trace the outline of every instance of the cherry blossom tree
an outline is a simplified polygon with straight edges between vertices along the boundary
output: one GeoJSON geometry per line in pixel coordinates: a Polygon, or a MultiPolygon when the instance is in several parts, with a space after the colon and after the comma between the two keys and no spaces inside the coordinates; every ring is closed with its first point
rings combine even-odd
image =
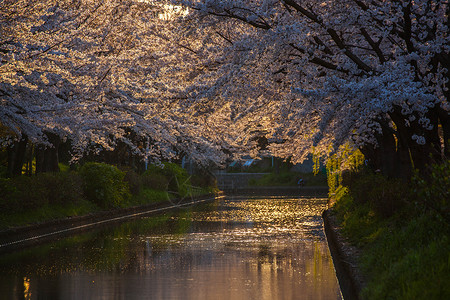
{"type": "Polygon", "coordinates": [[[217,67],[206,74],[197,77],[190,90],[198,89],[190,97],[197,103],[204,103],[208,99],[214,99],[215,105],[221,106],[227,103],[233,108],[232,119],[242,123],[243,128],[261,123],[267,129],[268,137],[283,142],[272,144],[271,151],[278,156],[291,157],[294,162],[303,161],[310,152],[326,157],[348,143],[361,150],[371,166],[389,176],[408,177],[413,167],[425,172],[428,164],[440,161],[450,153],[449,90],[449,46],[448,1],[412,0],[387,1],[371,0],[332,0],[308,1],[292,0],[229,1],[173,1],[190,8],[189,18],[197,20],[199,29],[191,30],[190,35],[197,34],[199,40],[213,40],[217,42],[204,55],[217,67]]]}
{"type": "MultiPolygon", "coordinates": [[[[169,7],[164,1],[122,1],[58,0],[35,1],[27,0],[9,1],[0,1],[0,26],[2,33],[0,37],[0,102],[0,123],[11,131],[2,137],[3,146],[10,145],[16,155],[16,173],[20,173],[25,144],[29,141],[43,151],[42,158],[55,151],[61,141],[70,140],[75,160],[89,149],[113,149],[118,141],[124,142],[138,155],[155,159],[170,159],[192,146],[191,157],[204,162],[223,160],[220,149],[215,143],[195,133],[201,130],[198,123],[185,113],[180,105],[180,82],[192,71],[189,62],[196,53],[184,44],[171,32],[186,12],[169,7]],[[143,147],[150,139],[151,145],[143,147]],[[129,134],[130,128],[134,134],[129,134]]],[[[55,162],[54,157],[47,160],[55,162]]]]}
{"type": "Polygon", "coordinates": [[[223,161],[225,152],[251,151],[256,145],[254,134],[264,132],[272,144],[268,147],[273,154],[299,162],[311,154],[327,157],[349,143],[363,152],[371,166],[390,176],[408,177],[413,167],[426,172],[426,164],[448,157],[450,133],[448,92],[449,66],[448,1],[421,0],[417,1],[345,0],[330,1],[270,0],[253,1],[181,0],[154,1],[150,0],[97,1],[85,0],[5,1],[0,2],[1,107],[0,122],[12,132],[17,144],[28,139],[37,144],[54,147],[58,140],[69,139],[76,153],[81,154],[94,144],[111,150],[119,139],[144,157],[172,158],[187,152],[200,161],[223,161]],[[141,146],[150,140],[150,148],[141,146]]]}

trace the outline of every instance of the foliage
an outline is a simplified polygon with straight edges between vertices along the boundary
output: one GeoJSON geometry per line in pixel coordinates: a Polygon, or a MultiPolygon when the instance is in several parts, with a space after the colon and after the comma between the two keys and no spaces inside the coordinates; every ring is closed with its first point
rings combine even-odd
{"type": "Polygon", "coordinates": [[[22,211],[18,212],[14,211],[4,211],[0,212],[0,229],[6,229],[11,227],[27,225],[59,219],[63,219],[67,217],[80,216],[99,211],[99,208],[91,202],[80,198],[76,203],[68,203],[52,205],[46,205],[31,209],[29,207],[25,207],[22,211]]]}
{"type": "Polygon", "coordinates": [[[351,174],[357,172],[361,169],[364,163],[364,155],[358,150],[353,149],[348,143],[342,147],[340,147],[339,151],[329,157],[326,163],[327,176],[327,180],[328,184],[330,197],[333,197],[334,193],[335,193],[337,188],[342,185],[343,177],[346,174],[351,174]]]}
{"type": "Polygon", "coordinates": [[[144,188],[140,190],[139,194],[133,195],[130,204],[134,206],[143,205],[147,204],[160,202],[167,201],[168,197],[168,195],[167,191],[163,190],[158,190],[152,189],[144,188]]]}
{"type": "Polygon", "coordinates": [[[441,164],[431,166],[431,174],[429,178],[422,178],[416,173],[412,180],[412,190],[415,196],[416,205],[421,209],[431,210],[438,213],[442,217],[446,219],[450,224],[450,159],[441,164]]]}
{"type": "Polygon", "coordinates": [[[58,163],[58,165],[60,172],[68,172],[70,170],[70,166],[66,164],[62,163],[58,163]]]}
{"type": "Polygon", "coordinates": [[[35,145],[51,146],[47,132],[71,141],[75,160],[90,147],[111,150],[121,140],[142,158],[157,162],[163,159],[178,159],[186,153],[201,164],[222,163],[232,154],[254,153],[262,148],[258,140],[268,140],[267,151],[278,157],[291,158],[293,163],[302,162],[309,154],[330,157],[349,141],[364,153],[372,168],[387,171],[389,164],[381,164],[382,159],[404,158],[392,171],[410,170],[411,162],[422,171],[429,161],[440,159],[439,152],[449,153],[448,140],[441,144],[438,127],[446,138],[449,133],[449,68],[448,0],[425,1],[267,0],[252,1],[232,0],[91,1],[49,0],[18,0],[0,2],[0,76],[0,123],[12,132],[1,138],[2,145],[10,145],[25,134],[35,145]]]}
{"type": "Polygon", "coordinates": [[[343,187],[339,189],[339,197],[333,208],[337,216],[340,221],[344,231],[349,237],[350,241],[359,246],[363,246],[377,234],[378,223],[380,219],[368,203],[362,204],[356,204],[350,194],[347,188],[343,187]]]}
{"type": "Polygon", "coordinates": [[[145,171],[141,176],[142,184],[144,188],[152,189],[157,190],[166,191],[168,186],[168,180],[164,175],[148,171],[145,171]]]}
{"type": "Polygon", "coordinates": [[[127,183],[124,181],[125,173],[121,171],[116,167],[102,163],[85,163],[80,169],[80,175],[83,177],[84,191],[85,196],[91,201],[102,208],[124,207],[129,199],[130,198],[130,194],[127,183]]]}
{"type": "Polygon", "coordinates": [[[23,176],[11,179],[0,179],[0,193],[2,196],[0,203],[0,210],[13,213],[36,209],[48,205],[77,204],[83,197],[83,190],[82,179],[77,173],[71,172],[63,173],[49,173],[39,174],[34,177],[23,176]]]}
{"type": "MultiPolygon", "coordinates": [[[[189,192],[190,181],[190,177],[186,170],[177,165],[178,164],[166,162],[161,166],[152,165],[143,175],[148,177],[151,174],[155,174],[164,176],[167,181],[167,184],[165,190],[184,196],[188,194],[189,192]]],[[[164,183],[161,180],[159,183],[160,184],[164,183]]]]}
{"type": "MultiPolygon", "coordinates": [[[[450,223],[442,217],[440,213],[446,204],[445,193],[439,193],[437,186],[429,185],[420,186],[417,182],[424,179],[415,178],[415,185],[398,184],[391,188],[399,191],[390,191],[394,195],[402,194],[411,196],[417,191],[423,189],[423,194],[418,197],[426,196],[426,192],[435,191],[434,196],[439,197],[433,203],[442,207],[438,210],[426,208],[428,200],[424,198],[415,198],[424,204],[419,205],[410,201],[406,202],[393,213],[387,214],[375,205],[383,195],[386,196],[386,191],[376,185],[385,186],[389,190],[389,181],[382,179],[380,175],[359,173],[359,179],[346,187],[340,186],[336,191],[337,201],[333,208],[346,236],[363,251],[360,260],[360,266],[368,278],[368,286],[363,290],[362,299],[445,299],[450,297],[450,281],[448,275],[450,271],[450,223]],[[365,183],[368,187],[367,192],[363,188],[365,183]]],[[[435,179],[439,176],[446,176],[447,164],[433,167],[435,179]]]]}
{"type": "MultiPolygon", "coordinates": [[[[208,99],[216,110],[235,116],[231,131],[239,127],[243,142],[251,141],[251,132],[264,132],[270,143],[268,149],[278,157],[291,157],[294,163],[303,161],[310,153],[328,157],[349,141],[363,152],[373,170],[398,173],[407,172],[412,160],[416,168],[422,169],[431,161],[426,154],[432,154],[434,159],[439,160],[434,147],[440,147],[438,130],[439,124],[448,124],[448,63],[449,45],[447,1],[290,1],[237,1],[233,0],[177,1],[191,8],[188,20],[201,22],[201,32],[188,27],[179,29],[185,36],[196,35],[197,40],[216,42],[210,46],[200,50],[206,58],[215,57],[215,68],[203,76],[198,76],[189,87],[191,101],[202,108],[208,99]],[[382,159],[393,159],[401,155],[405,160],[394,169],[382,163],[382,159]]],[[[447,136],[450,129],[447,125],[442,127],[447,136]]]]}
{"type": "Polygon", "coordinates": [[[113,166],[101,163],[87,163],[76,171],[68,171],[56,173],[41,173],[34,176],[21,176],[10,179],[0,178],[0,228],[25,224],[72,216],[85,214],[103,209],[143,205],[169,200],[168,187],[169,182],[166,176],[177,176],[186,182],[176,192],[171,194],[181,197],[188,195],[195,196],[214,192],[215,185],[207,186],[212,178],[203,178],[201,174],[196,176],[197,183],[207,184],[201,188],[191,187],[188,175],[185,171],[175,164],[170,164],[165,171],[159,168],[153,168],[143,174],[138,174],[130,168],[122,171],[113,166]]]}
{"type": "Polygon", "coordinates": [[[388,179],[379,174],[377,174],[360,172],[355,175],[360,177],[354,180],[348,187],[352,196],[355,201],[362,204],[367,203],[374,209],[374,211],[382,217],[387,217],[391,216],[401,209],[407,202],[411,195],[405,187],[405,183],[397,179],[388,179]]]}
{"type": "Polygon", "coordinates": [[[128,183],[129,190],[132,195],[135,195],[139,194],[143,186],[143,178],[135,171],[131,168],[129,167],[125,167],[127,168],[121,167],[121,171],[125,172],[124,181],[128,183]]]}
{"type": "Polygon", "coordinates": [[[133,153],[156,163],[162,159],[172,159],[180,153],[190,153],[191,158],[203,164],[222,161],[225,156],[217,144],[225,144],[219,139],[206,138],[206,134],[199,134],[204,128],[191,114],[180,109],[174,109],[182,99],[177,97],[186,74],[196,72],[193,64],[196,54],[188,50],[189,46],[181,47],[174,27],[183,21],[185,13],[175,13],[165,1],[144,1],[126,0],[117,2],[112,0],[74,2],[70,0],[55,1],[47,0],[37,2],[30,0],[0,1],[0,78],[0,146],[11,145],[20,137],[27,136],[33,144],[48,147],[53,143],[48,137],[49,133],[71,143],[73,159],[77,160],[88,151],[102,149],[111,150],[120,142],[127,144],[133,153]]]}
{"type": "Polygon", "coordinates": [[[192,185],[198,187],[207,188],[212,187],[216,187],[217,185],[217,181],[215,177],[212,173],[206,172],[198,172],[200,173],[193,174],[191,178],[190,179],[192,185]]]}

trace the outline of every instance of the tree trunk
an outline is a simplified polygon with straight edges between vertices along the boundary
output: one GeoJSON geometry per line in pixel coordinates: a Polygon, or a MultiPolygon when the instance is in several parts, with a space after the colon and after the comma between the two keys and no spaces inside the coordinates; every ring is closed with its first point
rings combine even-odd
{"type": "MultiPolygon", "coordinates": [[[[436,161],[437,154],[440,147],[439,138],[437,128],[434,130],[426,130],[419,124],[417,120],[410,122],[408,126],[406,124],[406,118],[401,113],[399,107],[395,107],[394,110],[390,115],[397,128],[396,133],[398,141],[399,159],[405,167],[406,165],[406,161],[409,159],[411,168],[416,169],[423,175],[427,174],[429,170],[429,165],[436,161]],[[412,138],[414,134],[424,137],[426,141],[424,145],[422,145],[412,138]]],[[[433,117],[431,111],[429,117],[432,122],[438,120],[433,117]]]]}
{"type": "Polygon", "coordinates": [[[26,152],[26,148],[28,141],[28,137],[25,135],[23,135],[20,141],[16,142],[8,148],[8,175],[9,177],[20,176],[22,173],[22,169],[26,152]]]}
{"type": "Polygon", "coordinates": [[[432,127],[431,129],[425,129],[422,125],[417,122],[413,122],[410,128],[411,132],[410,134],[412,137],[412,133],[416,132],[425,138],[425,144],[419,144],[411,138],[409,140],[409,146],[412,159],[414,164],[414,168],[418,170],[421,175],[428,176],[431,171],[431,165],[438,163],[442,161],[441,146],[438,130],[438,126],[439,122],[437,109],[432,109],[424,116],[429,119],[432,127]]]}
{"type": "Polygon", "coordinates": [[[49,141],[54,146],[50,147],[38,146],[36,148],[36,173],[49,172],[59,172],[59,164],[58,166],[59,160],[58,151],[60,143],[60,139],[57,135],[50,133],[46,133],[49,141]]]}
{"type": "Polygon", "coordinates": [[[407,179],[411,174],[411,162],[407,142],[400,138],[395,139],[394,134],[397,134],[393,129],[389,127],[388,120],[379,119],[379,122],[382,128],[382,133],[376,136],[378,144],[376,147],[373,145],[368,145],[360,149],[367,161],[368,166],[374,171],[380,171],[385,176],[391,178],[396,178],[407,179]]]}
{"type": "Polygon", "coordinates": [[[439,120],[442,127],[443,133],[443,138],[444,142],[443,149],[443,153],[445,158],[450,159],[450,121],[449,112],[448,112],[441,108],[438,108],[438,110],[439,120]]]}

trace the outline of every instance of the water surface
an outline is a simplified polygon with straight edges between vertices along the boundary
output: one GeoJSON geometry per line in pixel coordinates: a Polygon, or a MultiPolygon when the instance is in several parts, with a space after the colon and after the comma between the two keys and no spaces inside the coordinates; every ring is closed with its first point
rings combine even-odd
{"type": "Polygon", "coordinates": [[[164,215],[143,218],[60,240],[56,242],[0,257],[0,299],[221,299],[342,299],[322,227],[321,214],[326,205],[326,199],[317,199],[276,197],[250,198],[234,197],[164,215]]]}

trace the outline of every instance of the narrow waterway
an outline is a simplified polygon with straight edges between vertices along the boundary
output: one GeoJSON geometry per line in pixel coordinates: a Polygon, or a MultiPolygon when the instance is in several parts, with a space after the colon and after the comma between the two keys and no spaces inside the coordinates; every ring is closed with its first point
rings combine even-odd
{"type": "Polygon", "coordinates": [[[0,256],[0,299],[230,299],[341,299],[341,294],[323,231],[321,215],[326,206],[326,199],[282,197],[230,197],[206,204],[166,214],[137,219],[126,223],[112,225],[48,244],[7,255],[0,256]]]}

